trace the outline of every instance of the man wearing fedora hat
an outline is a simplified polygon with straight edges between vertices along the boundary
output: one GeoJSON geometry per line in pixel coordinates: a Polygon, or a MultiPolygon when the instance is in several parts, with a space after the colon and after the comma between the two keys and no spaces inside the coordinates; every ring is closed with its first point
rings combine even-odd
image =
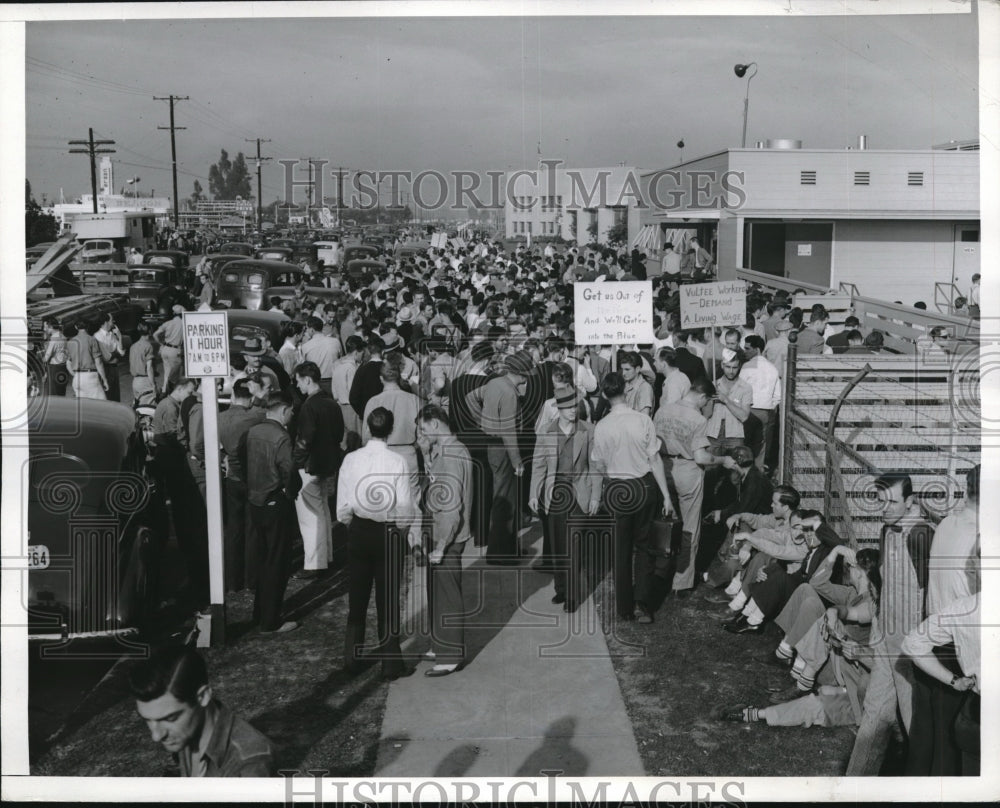
{"type": "Polygon", "coordinates": [[[262,362],[266,351],[260,337],[250,337],[245,340],[241,353],[247,362],[246,369],[247,377],[259,372],[270,380],[270,389],[274,391],[280,390],[282,386],[281,381],[276,372],[262,362]]]}
{"type": "Polygon", "coordinates": [[[558,416],[539,436],[534,450],[528,508],[537,513],[543,508],[546,515],[555,569],[553,604],[563,604],[566,611],[575,611],[583,597],[579,527],[582,517],[595,515],[600,505],[601,481],[599,476],[590,474],[590,455],[593,437],[593,425],[579,419],[580,395],[571,385],[556,392],[555,400],[558,416]]]}
{"type": "Polygon", "coordinates": [[[487,438],[487,454],[493,478],[489,536],[486,558],[488,564],[516,564],[519,551],[517,544],[516,519],[519,510],[517,500],[517,480],[524,474],[524,462],[520,451],[517,433],[519,396],[524,389],[533,366],[530,354],[520,351],[504,359],[504,374],[487,382],[482,393],[481,429],[487,438]]]}

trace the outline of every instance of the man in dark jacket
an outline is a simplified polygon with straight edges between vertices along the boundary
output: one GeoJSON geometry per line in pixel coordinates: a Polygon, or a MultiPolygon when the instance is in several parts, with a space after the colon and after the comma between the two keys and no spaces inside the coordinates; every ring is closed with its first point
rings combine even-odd
{"type": "Polygon", "coordinates": [[[374,334],[369,338],[368,345],[369,359],[359,367],[354,376],[349,396],[349,401],[359,420],[364,417],[365,409],[369,400],[383,391],[381,378],[382,354],[385,344],[381,337],[374,334]]]}
{"type": "Polygon", "coordinates": [[[328,498],[335,495],[337,475],[342,458],[341,444],[344,434],[344,424],[341,410],[332,395],[321,387],[321,371],[316,363],[306,361],[297,366],[294,371],[296,386],[305,399],[298,411],[293,459],[303,485],[295,504],[304,550],[304,568],[296,577],[306,579],[316,577],[328,567],[332,551],[332,519],[328,498]]]}
{"type": "Polygon", "coordinates": [[[285,427],[294,413],[290,393],[274,392],[268,396],[265,420],[248,431],[245,445],[246,457],[243,467],[247,470],[247,495],[250,511],[250,520],[258,532],[259,545],[256,576],[257,583],[253,616],[263,634],[285,633],[299,627],[295,621],[281,621],[281,607],[288,578],[292,540],[293,501],[298,490],[300,479],[296,472],[292,454],[292,441],[285,427]]]}

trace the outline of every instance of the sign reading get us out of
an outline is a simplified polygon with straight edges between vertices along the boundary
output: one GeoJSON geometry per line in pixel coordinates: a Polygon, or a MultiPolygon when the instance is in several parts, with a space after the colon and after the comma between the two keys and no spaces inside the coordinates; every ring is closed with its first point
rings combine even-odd
{"type": "Polygon", "coordinates": [[[183,321],[185,372],[189,378],[202,378],[225,377],[230,373],[227,320],[227,311],[184,312],[183,321]]]}
{"type": "Polygon", "coordinates": [[[653,318],[653,297],[651,281],[574,282],[574,330],[575,342],[580,345],[653,343],[654,339],[653,318]]]}
{"type": "Polygon", "coordinates": [[[742,281],[725,281],[706,283],[680,285],[680,307],[681,327],[685,329],[715,326],[742,326],[746,320],[746,284],[742,281]]]}

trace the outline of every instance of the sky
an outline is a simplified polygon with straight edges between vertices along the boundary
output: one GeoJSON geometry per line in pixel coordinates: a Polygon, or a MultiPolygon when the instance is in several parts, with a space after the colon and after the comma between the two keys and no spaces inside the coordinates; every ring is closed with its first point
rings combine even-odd
{"type": "Polygon", "coordinates": [[[26,33],[26,173],[37,199],[74,198],[90,189],[87,157],[68,154],[67,140],[87,138],[87,130],[116,141],[115,176],[119,190],[129,176],[139,176],[142,192],[170,195],[170,150],[168,104],[151,96],[190,95],[176,105],[177,141],[180,197],[190,196],[195,177],[207,191],[207,172],[221,151],[253,153],[255,146],[244,139],[263,137],[262,154],[275,158],[263,167],[264,203],[285,195],[280,159],[319,158],[356,170],[505,170],[535,167],[539,152],[571,167],[625,165],[655,169],[740,144],[746,80],[733,74],[735,63],[757,61],[759,71],[750,84],[748,144],[774,137],[801,139],[806,147],[844,148],[866,133],[870,148],[920,149],[946,141],[977,138],[978,72],[976,20],[970,13],[917,16],[757,17],[546,17],[28,22],[26,33]]]}

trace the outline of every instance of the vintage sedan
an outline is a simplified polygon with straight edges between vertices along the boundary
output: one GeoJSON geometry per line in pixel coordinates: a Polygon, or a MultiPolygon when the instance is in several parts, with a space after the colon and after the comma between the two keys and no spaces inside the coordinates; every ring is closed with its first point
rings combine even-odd
{"type": "Polygon", "coordinates": [[[187,279],[185,270],[179,269],[171,265],[159,264],[141,264],[128,267],[128,282],[129,298],[143,307],[146,312],[155,317],[159,315],[158,306],[160,298],[167,288],[173,286],[179,282],[186,285],[187,279]]]}
{"type": "Polygon", "coordinates": [[[143,256],[143,264],[150,265],[157,265],[170,266],[178,269],[185,270],[189,268],[189,257],[188,253],[178,250],[154,250],[146,252],[143,256]]]}
{"type": "Polygon", "coordinates": [[[294,251],[292,247],[286,246],[279,246],[269,245],[258,249],[255,257],[259,260],[292,262],[292,258],[294,251]]]}
{"type": "Polygon", "coordinates": [[[366,244],[351,243],[344,246],[341,258],[341,266],[346,266],[350,261],[367,259],[371,260],[375,259],[381,254],[381,250],[374,246],[366,244]]]}
{"type": "Polygon", "coordinates": [[[76,259],[79,263],[104,263],[115,262],[118,257],[118,251],[113,241],[108,239],[92,239],[83,242],[80,252],[77,254],[76,259]]]}
{"type": "Polygon", "coordinates": [[[366,259],[356,259],[346,262],[345,276],[356,280],[360,280],[368,276],[376,277],[387,270],[387,264],[381,261],[366,259]]]}
{"type": "Polygon", "coordinates": [[[28,637],[65,646],[68,642],[137,632],[149,624],[160,603],[162,555],[167,539],[167,519],[163,496],[147,469],[147,447],[134,410],[116,402],[64,397],[36,398],[29,412],[28,563],[28,637]]]}
{"type": "Polygon", "coordinates": [[[240,353],[247,339],[254,337],[267,337],[273,347],[277,350],[282,344],[281,328],[283,324],[291,320],[285,313],[279,312],[237,309],[227,311],[228,334],[229,348],[231,357],[240,353]]]}
{"type": "Polygon", "coordinates": [[[220,272],[216,286],[216,300],[219,305],[231,308],[260,309],[265,310],[270,307],[268,289],[277,286],[296,286],[307,280],[311,274],[296,265],[283,262],[244,259],[226,264],[220,272]]]}
{"type": "Polygon", "coordinates": [[[225,253],[238,254],[245,257],[252,258],[255,252],[254,246],[248,243],[234,242],[228,242],[221,245],[218,252],[225,253]]]}

